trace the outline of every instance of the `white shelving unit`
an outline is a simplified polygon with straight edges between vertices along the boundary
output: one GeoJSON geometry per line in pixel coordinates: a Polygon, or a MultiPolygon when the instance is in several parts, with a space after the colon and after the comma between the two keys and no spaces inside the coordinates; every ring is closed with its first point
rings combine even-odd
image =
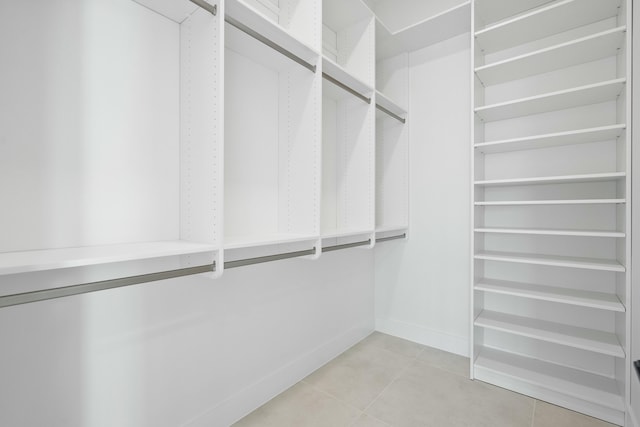
{"type": "Polygon", "coordinates": [[[622,425],[629,393],[630,362],[627,356],[630,330],[627,310],[630,286],[628,269],[630,224],[629,185],[630,181],[630,101],[628,80],[630,76],[629,1],[561,0],[520,0],[505,2],[493,0],[472,1],[472,83],[475,89],[472,104],[473,207],[472,232],[472,377],[622,425]]]}
{"type": "Polygon", "coordinates": [[[344,1],[323,1],[323,52],[322,71],[324,79],[322,85],[322,169],[321,234],[323,247],[369,241],[368,247],[373,245],[375,218],[375,105],[374,100],[375,66],[375,29],[373,13],[358,0],[344,1]]]}

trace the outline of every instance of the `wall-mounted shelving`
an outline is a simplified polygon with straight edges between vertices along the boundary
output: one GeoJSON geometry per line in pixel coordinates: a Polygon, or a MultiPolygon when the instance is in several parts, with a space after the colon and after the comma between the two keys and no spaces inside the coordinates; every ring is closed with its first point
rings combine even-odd
{"type": "Polygon", "coordinates": [[[473,0],[472,37],[472,159],[472,258],[472,377],[622,425],[629,396],[627,348],[630,330],[628,325],[630,205],[630,144],[628,126],[630,122],[629,69],[630,1],[562,0],[473,0]]]}

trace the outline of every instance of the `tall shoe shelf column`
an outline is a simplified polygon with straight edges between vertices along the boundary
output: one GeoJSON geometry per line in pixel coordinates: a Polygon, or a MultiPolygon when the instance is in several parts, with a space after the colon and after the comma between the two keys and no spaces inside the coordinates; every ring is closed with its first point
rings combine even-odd
{"type": "Polygon", "coordinates": [[[324,249],[351,244],[365,244],[371,247],[374,243],[375,211],[375,103],[374,95],[375,75],[375,20],[371,11],[358,0],[324,0],[323,5],[323,51],[322,72],[323,76],[322,97],[322,204],[321,227],[322,245],[324,249]]]}
{"type": "Polygon", "coordinates": [[[228,0],[227,15],[225,53],[225,158],[224,237],[225,260],[229,261],[311,249],[317,246],[320,232],[319,228],[321,124],[321,76],[319,72],[320,8],[314,0],[269,2],[228,0]]]}
{"type": "MultiPolygon", "coordinates": [[[[32,5],[22,2],[10,2],[11,16],[29,16],[15,28],[16,34],[27,32],[34,37],[21,38],[20,49],[5,50],[7,62],[2,66],[0,125],[4,136],[0,156],[2,207],[0,214],[0,277],[4,294],[17,293],[203,265],[220,264],[222,222],[216,214],[221,206],[222,163],[220,145],[222,138],[222,19],[188,1],[92,2],[70,1],[40,3],[36,15],[32,5]],[[78,10],[83,11],[83,25],[78,21],[78,10]],[[40,69],[44,77],[32,73],[40,69]]],[[[9,17],[2,24],[5,31],[13,31],[9,17]]],[[[222,4],[211,0],[211,8],[221,12],[222,4]]]]}
{"type": "Polygon", "coordinates": [[[520,0],[512,2],[493,0],[474,0],[472,41],[473,127],[473,190],[472,377],[616,423],[624,425],[630,363],[626,357],[630,331],[627,313],[630,279],[626,266],[630,251],[630,213],[628,201],[630,185],[630,87],[627,83],[630,64],[630,1],[622,0],[520,0]]]}

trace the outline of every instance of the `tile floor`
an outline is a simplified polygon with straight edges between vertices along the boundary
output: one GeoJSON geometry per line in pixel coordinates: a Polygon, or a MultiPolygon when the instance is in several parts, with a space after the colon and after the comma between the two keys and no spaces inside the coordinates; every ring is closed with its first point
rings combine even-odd
{"type": "Polygon", "coordinates": [[[235,427],[438,427],[454,426],[493,427],[605,427],[611,424],[484,383],[468,380],[468,359],[384,334],[375,332],[367,338],[309,376],[236,423],[235,427]]]}

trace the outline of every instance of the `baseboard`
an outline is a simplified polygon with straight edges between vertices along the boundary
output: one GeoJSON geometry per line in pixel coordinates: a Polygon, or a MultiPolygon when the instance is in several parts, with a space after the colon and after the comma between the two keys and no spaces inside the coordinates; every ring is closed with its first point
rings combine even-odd
{"type": "Polygon", "coordinates": [[[374,331],[370,325],[363,325],[351,329],[314,349],[302,356],[224,400],[197,416],[182,425],[184,427],[227,427],[259,407],[295,384],[357,343],[374,331]]]}
{"type": "Polygon", "coordinates": [[[468,358],[469,346],[468,339],[461,337],[447,334],[429,329],[419,325],[400,321],[392,319],[376,319],[376,330],[380,332],[395,336],[425,345],[463,356],[468,358]]]}

